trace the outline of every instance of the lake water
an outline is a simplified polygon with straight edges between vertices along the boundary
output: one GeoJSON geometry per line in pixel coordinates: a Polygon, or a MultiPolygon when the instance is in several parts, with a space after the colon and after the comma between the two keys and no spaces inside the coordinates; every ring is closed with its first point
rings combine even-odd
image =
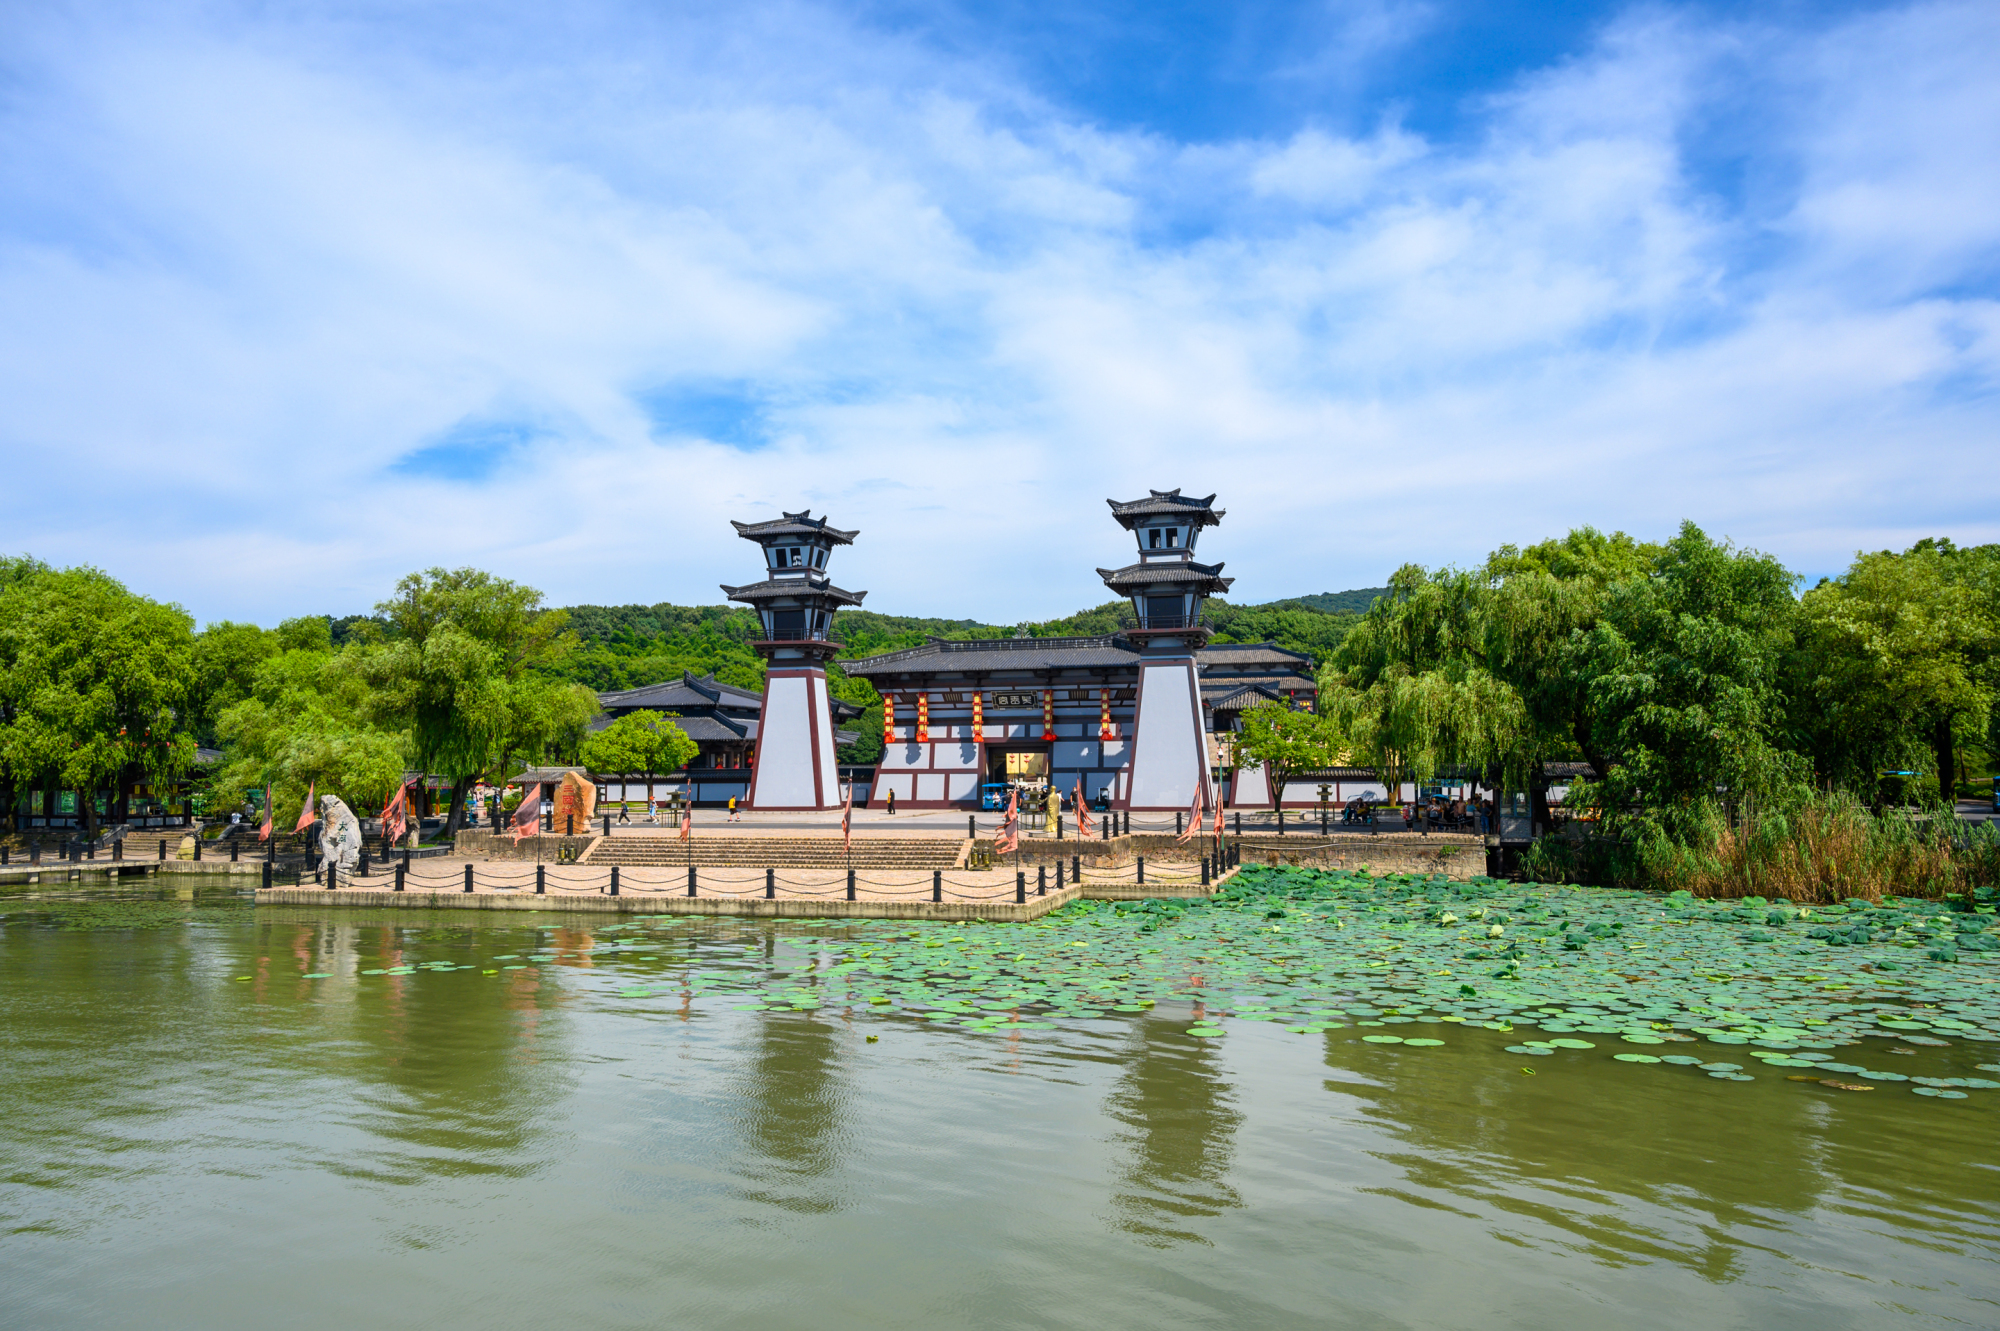
{"type": "MultiPolygon", "coordinates": [[[[251,909],[221,892],[194,902],[13,905],[0,929],[1,1321],[11,1328],[938,1328],[1843,1327],[2000,1325],[2000,1191],[1993,1102],[1810,1090],[1769,1075],[1744,1085],[1609,1061],[1594,1050],[1525,1059],[1503,1047],[1520,1036],[1463,1028],[1443,1049],[1382,1048],[1349,1029],[1302,1034],[1254,1021],[1194,1039],[1184,1006],[979,1033],[866,1006],[744,1011],[739,995],[678,992],[688,975],[799,966],[842,930],[710,921],[663,926],[634,945],[602,946],[607,918],[251,909]]],[[[1963,1071],[1963,1050],[1927,1051],[1908,1070],[1963,1071]]]]}

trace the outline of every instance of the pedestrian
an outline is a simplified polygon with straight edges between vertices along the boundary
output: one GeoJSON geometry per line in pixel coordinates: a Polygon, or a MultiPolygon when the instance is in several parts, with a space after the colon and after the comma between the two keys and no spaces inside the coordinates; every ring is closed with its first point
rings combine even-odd
{"type": "Polygon", "coordinates": [[[728,821],[732,823],[739,821],[738,808],[738,801],[737,797],[732,795],[728,800],[728,821]]]}
{"type": "Polygon", "coordinates": [[[1415,805],[1414,801],[1404,804],[1402,812],[1406,832],[1412,831],[1414,827],[1415,815],[1415,805]]]}
{"type": "Polygon", "coordinates": [[[646,806],[646,819],[649,824],[657,825],[658,817],[656,799],[649,794],[646,806]]]}
{"type": "Polygon", "coordinates": [[[888,816],[893,816],[895,811],[895,789],[889,788],[886,793],[886,811],[888,816]]]}

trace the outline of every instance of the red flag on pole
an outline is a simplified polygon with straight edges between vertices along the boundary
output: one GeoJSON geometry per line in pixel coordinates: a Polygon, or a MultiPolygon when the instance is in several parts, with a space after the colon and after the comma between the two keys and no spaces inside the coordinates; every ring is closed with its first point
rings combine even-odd
{"type": "Polygon", "coordinates": [[[1092,836],[1094,831],[1094,824],[1087,810],[1081,777],[1078,777],[1073,797],[1079,836],[1086,839],[1092,836]]]}
{"type": "Polygon", "coordinates": [[[309,782],[309,789],[295,828],[295,832],[302,832],[308,829],[315,821],[316,781],[309,782]]]}
{"type": "Polygon", "coordinates": [[[1003,855],[1018,851],[1020,836],[1018,809],[1019,791],[1017,786],[1010,796],[1009,802],[999,834],[995,839],[994,850],[1003,855]]]}
{"type": "Polygon", "coordinates": [[[689,842],[691,838],[692,818],[694,805],[692,798],[692,786],[691,781],[688,787],[688,797],[679,832],[679,839],[684,842],[689,842]]]}
{"type": "Polygon", "coordinates": [[[1205,804],[1205,784],[1198,781],[1190,813],[1190,822],[1183,834],[1176,839],[1177,843],[1184,842],[1200,833],[1203,827],[1205,804]]]}
{"type": "Polygon", "coordinates": [[[844,851],[851,851],[851,816],[853,800],[853,784],[850,780],[847,789],[847,794],[843,809],[841,824],[842,828],[844,851]]]}
{"type": "Polygon", "coordinates": [[[408,828],[408,783],[400,784],[395,794],[384,807],[381,820],[383,833],[392,844],[402,839],[408,828]]]}
{"type": "Polygon", "coordinates": [[[274,827],[273,791],[267,783],[265,800],[266,808],[266,816],[260,828],[258,835],[260,841],[268,841],[272,835],[274,827]]]}
{"type": "Polygon", "coordinates": [[[516,842],[529,836],[539,835],[540,825],[540,807],[542,786],[538,783],[524,787],[523,796],[514,817],[513,838],[516,842]]]}

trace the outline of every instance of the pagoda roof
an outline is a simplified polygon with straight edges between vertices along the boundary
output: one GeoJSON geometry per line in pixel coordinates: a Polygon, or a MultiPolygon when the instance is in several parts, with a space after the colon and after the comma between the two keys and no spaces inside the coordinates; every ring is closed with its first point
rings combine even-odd
{"type": "Polygon", "coordinates": [[[1167,515],[1193,522],[1197,526],[1217,525],[1225,515],[1227,510],[1213,510],[1214,494],[1202,499],[1184,497],[1177,488],[1169,491],[1152,490],[1146,498],[1124,502],[1106,499],[1115,517],[1123,525],[1129,528],[1138,520],[1147,517],[1167,515]]]}
{"type": "Polygon", "coordinates": [[[823,539],[833,545],[851,545],[859,530],[845,531],[828,526],[826,517],[814,519],[808,510],[797,513],[783,513],[780,519],[756,523],[745,523],[731,520],[731,524],[742,538],[761,541],[771,538],[794,537],[823,539]]]}
{"type": "Polygon", "coordinates": [[[1157,586],[1163,587],[1192,588],[1207,594],[1220,594],[1231,586],[1233,579],[1219,576],[1224,564],[1206,565],[1188,561],[1172,561],[1129,565],[1118,570],[1097,569],[1107,588],[1117,592],[1127,593],[1157,586]]]}
{"type": "Polygon", "coordinates": [[[739,587],[720,585],[728,599],[752,603],[793,598],[818,598],[844,605],[860,606],[867,592],[850,592],[833,586],[823,574],[809,573],[805,576],[768,580],[739,587]]]}

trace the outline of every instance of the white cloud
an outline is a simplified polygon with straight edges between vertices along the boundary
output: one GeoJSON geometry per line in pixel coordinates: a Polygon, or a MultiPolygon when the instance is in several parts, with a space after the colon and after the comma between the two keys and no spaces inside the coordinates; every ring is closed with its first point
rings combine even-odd
{"type": "MultiPolygon", "coordinates": [[[[1979,5],[1908,7],[1812,31],[1694,26],[1652,9],[1610,27],[1591,51],[1521,79],[1465,142],[1431,142],[1389,119],[1359,138],[1310,124],[1264,139],[1198,146],[1093,128],[983,69],[794,5],[744,11],[724,27],[611,7],[454,18],[444,27],[251,16],[13,24],[12,98],[0,107],[0,450],[20,496],[11,543],[51,559],[95,562],[208,618],[363,608],[410,567],[477,562],[570,601],[711,601],[754,569],[725,520],[807,502],[865,533],[835,570],[880,609],[1007,618],[1058,614],[1105,597],[1090,569],[1124,554],[1100,500],[1158,485],[1219,492],[1231,519],[1207,541],[1248,600],[1377,583],[1396,563],[1460,561],[1585,522],[1660,535],[1686,516],[1816,574],[1917,533],[1996,540],[1996,482],[1976,452],[1993,434],[2000,355],[1993,261],[2000,230],[1994,19],[1979,5]],[[463,421],[516,419],[550,432],[473,485],[389,470],[463,421]],[[746,384],[767,442],[751,450],[703,440],[661,407],[677,384],[746,384]],[[1752,189],[1706,163],[1719,135],[1752,189]]],[[[1422,13],[1383,9],[1385,48],[1422,13]]]]}

